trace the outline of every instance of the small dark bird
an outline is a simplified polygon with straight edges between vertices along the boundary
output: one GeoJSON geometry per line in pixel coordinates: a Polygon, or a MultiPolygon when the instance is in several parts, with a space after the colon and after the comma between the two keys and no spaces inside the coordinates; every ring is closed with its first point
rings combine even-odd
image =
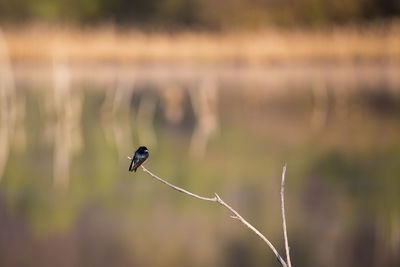
{"type": "Polygon", "coordinates": [[[129,171],[133,172],[132,171],[136,172],[137,168],[149,157],[149,153],[147,148],[144,146],[140,146],[135,152],[130,165],[129,170],[129,171]]]}

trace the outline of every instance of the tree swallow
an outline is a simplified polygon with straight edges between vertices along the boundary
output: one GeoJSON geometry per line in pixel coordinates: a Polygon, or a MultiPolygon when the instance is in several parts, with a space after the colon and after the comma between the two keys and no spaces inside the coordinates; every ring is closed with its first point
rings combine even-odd
{"type": "Polygon", "coordinates": [[[144,146],[140,146],[135,152],[130,165],[129,170],[130,172],[135,171],[136,173],[137,168],[149,157],[149,153],[147,148],[144,146]]]}

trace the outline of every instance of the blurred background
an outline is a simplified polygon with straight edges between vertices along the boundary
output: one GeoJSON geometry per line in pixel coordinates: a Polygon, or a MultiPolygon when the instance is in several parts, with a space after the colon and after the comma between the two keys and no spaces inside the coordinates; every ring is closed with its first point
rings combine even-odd
{"type": "Polygon", "coordinates": [[[0,266],[279,266],[272,252],[257,236],[235,220],[221,207],[180,194],[157,182],[141,171],[130,174],[128,158],[139,145],[146,145],[151,152],[146,167],[167,180],[200,195],[212,197],[215,192],[270,239],[283,256],[284,250],[279,195],[282,166],[287,163],[285,199],[289,241],[293,266],[400,266],[400,0],[297,0],[230,0],[221,2],[205,0],[154,0],[12,1],[0,0],[0,266]]]}

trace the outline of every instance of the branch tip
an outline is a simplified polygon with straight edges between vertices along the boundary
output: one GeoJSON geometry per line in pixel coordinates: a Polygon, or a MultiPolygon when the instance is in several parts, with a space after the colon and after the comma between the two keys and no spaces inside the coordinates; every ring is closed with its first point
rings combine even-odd
{"type": "Polygon", "coordinates": [[[290,251],[289,249],[287,233],[286,218],[285,213],[284,194],[285,178],[286,166],[286,162],[285,164],[282,171],[282,176],[280,193],[281,197],[281,206],[282,218],[282,222],[284,238],[286,254],[287,266],[290,267],[291,267],[290,251]]]}

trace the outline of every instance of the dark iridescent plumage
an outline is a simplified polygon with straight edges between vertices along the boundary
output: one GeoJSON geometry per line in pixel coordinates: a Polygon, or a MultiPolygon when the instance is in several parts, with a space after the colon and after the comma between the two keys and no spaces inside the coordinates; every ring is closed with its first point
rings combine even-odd
{"type": "Polygon", "coordinates": [[[130,165],[129,170],[129,171],[133,172],[132,171],[136,172],[137,168],[149,157],[149,153],[147,148],[144,146],[140,146],[135,152],[130,165]]]}

